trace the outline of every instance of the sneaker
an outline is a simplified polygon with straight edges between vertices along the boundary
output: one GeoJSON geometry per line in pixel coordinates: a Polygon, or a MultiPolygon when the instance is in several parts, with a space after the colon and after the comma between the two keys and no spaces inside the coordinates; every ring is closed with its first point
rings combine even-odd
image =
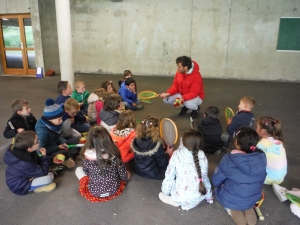
{"type": "Polygon", "coordinates": [[[62,173],[65,169],[65,167],[63,166],[58,166],[54,168],[49,171],[53,173],[55,177],[62,173]]]}
{"type": "Polygon", "coordinates": [[[34,189],[35,194],[36,193],[45,192],[49,192],[55,189],[56,187],[56,183],[50,183],[50,184],[34,189]]]}
{"type": "Polygon", "coordinates": [[[75,166],[75,162],[70,158],[66,160],[61,164],[67,167],[68,168],[73,168],[75,166]]]}
{"type": "Polygon", "coordinates": [[[245,215],[240,211],[236,210],[230,210],[231,216],[236,224],[239,225],[246,225],[247,223],[245,215]]]}
{"type": "Polygon", "coordinates": [[[174,201],[173,200],[171,196],[165,196],[161,191],[159,194],[159,199],[163,202],[167,204],[169,204],[176,207],[179,207],[180,205],[174,201]]]}
{"type": "Polygon", "coordinates": [[[177,115],[181,116],[184,116],[188,110],[184,105],[181,109],[180,113],[177,115]]]}
{"type": "Polygon", "coordinates": [[[192,110],[192,111],[190,115],[193,119],[197,118],[198,116],[198,111],[196,110],[192,110]]]}
{"type": "Polygon", "coordinates": [[[275,194],[281,202],[283,202],[287,200],[287,197],[285,196],[286,192],[286,188],[283,187],[277,184],[273,183],[272,186],[273,190],[275,194]]]}
{"type": "Polygon", "coordinates": [[[221,154],[222,150],[223,149],[220,149],[214,152],[214,155],[218,155],[221,154]]]}
{"type": "Polygon", "coordinates": [[[139,104],[138,106],[137,104],[137,109],[139,110],[144,108],[144,106],[139,104]]]}
{"type": "Polygon", "coordinates": [[[245,217],[248,224],[249,225],[255,225],[257,222],[257,217],[256,213],[255,213],[253,208],[246,210],[245,213],[245,217]]]}

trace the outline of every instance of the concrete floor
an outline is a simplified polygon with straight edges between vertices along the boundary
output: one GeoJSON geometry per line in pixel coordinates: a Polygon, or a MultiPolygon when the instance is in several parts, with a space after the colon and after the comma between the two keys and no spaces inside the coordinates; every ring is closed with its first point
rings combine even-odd
{"type": "MultiPolygon", "coordinates": [[[[162,181],[149,180],[141,178],[133,173],[123,194],[114,200],[104,203],[90,203],[78,193],[78,182],[73,169],[66,171],[63,176],[56,179],[57,187],[52,193],[30,193],[24,196],[17,196],[10,192],[5,183],[5,165],[3,161],[4,148],[12,141],[5,139],[1,134],[0,139],[0,225],[17,224],[23,225],[43,223],[48,224],[134,224],[138,225],[167,224],[233,224],[232,220],[216,200],[212,205],[204,202],[190,211],[184,211],[161,202],[158,198],[162,181]]],[[[299,141],[300,133],[298,128],[300,124],[299,102],[300,96],[300,83],[263,82],[213,79],[204,79],[206,97],[201,107],[201,114],[194,124],[198,124],[203,115],[204,109],[210,105],[215,105],[221,110],[220,119],[225,131],[225,123],[223,111],[227,105],[236,110],[240,97],[247,95],[251,95],[255,98],[257,103],[253,111],[256,118],[266,115],[281,119],[283,124],[283,131],[288,160],[288,173],[282,185],[288,188],[296,187],[300,188],[299,165],[300,160],[299,141]]],[[[43,112],[45,99],[49,97],[56,98],[57,94],[56,86],[61,77],[57,76],[39,79],[35,78],[13,77],[0,76],[0,126],[4,129],[7,121],[12,114],[10,107],[13,100],[18,99],[24,99],[28,100],[33,114],[38,120],[43,112]]],[[[260,208],[266,219],[258,224],[300,224],[300,219],[290,212],[289,202],[281,203],[274,194],[271,187],[264,185],[265,201],[260,208]]],[[[171,106],[163,104],[162,99],[153,99],[152,105],[144,104],[146,109],[135,112],[136,119],[141,119],[148,114],[153,114],[162,118],[167,117],[173,119],[177,125],[180,134],[189,127],[189,117],[177,117],[179,110],[171,106]]],[[[137,82],[139,91],[151,89],[159,93],[164,92],[172,82],[173,77],[166,77],[134,76],[137,82]]],[[[79,74],[74,79],[84,81],[87,89],[91,92],[106,80],[112,80],[116,85],[121,76],[105,75],[79,74]]],[[[210,176],[226,151],[221,154],[217,156],[213,155],[208,156],[210,176]]],[[[77,158],[76,166],[82,165],[81,159],[77,158]]]]}

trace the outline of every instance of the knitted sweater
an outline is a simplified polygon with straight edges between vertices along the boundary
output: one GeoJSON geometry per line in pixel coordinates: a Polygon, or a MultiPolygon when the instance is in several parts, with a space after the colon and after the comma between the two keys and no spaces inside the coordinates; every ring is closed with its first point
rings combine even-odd
{"type": "Polygon", "coordinates": [[[282,142],[278,140],[276,140],[272,137],[267,137],[269,138],[262,138],[257,145],[257,147],[265,152],[267,159],[267,169],[266,167],[267,176],[265,182],[265,184],[270,184],[275,183],[279,184],[283,181],[285,176],[287,173],[287,161],[285,149],[282,142]]]}

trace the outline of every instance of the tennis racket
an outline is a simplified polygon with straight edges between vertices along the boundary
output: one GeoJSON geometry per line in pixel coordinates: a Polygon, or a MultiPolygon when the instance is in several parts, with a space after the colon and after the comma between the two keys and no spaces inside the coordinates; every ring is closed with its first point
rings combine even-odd
{"type": "Polygon", "coordinates": [[[288,193],[286,193],[286,197],[293,203],[297,205],[299,208],[300,206],[300,198],[292,194],[288,193]]]}
{"type": "Polygon", "coordinates": [[[150,90],[144,90],[146,91],[142,91],[138,93],[138,98],[142,100],[147,99],[155,98],[159,96],[160,95],[150,90]]]}
{"type": "Polygon", "coordinates": [[[191,116],[190,118],[190,127],[193,128],[194,128],[193,118],[191,116]]]}
{"type": "Polygon", "coordinates": [[[168,118],[164,118],[160,123],[160,135],[163,140],[167,146],[171,147],[177,142],[178,136],[177,126],[176,125],[172,120],[168,118]]]}
{"type": "Polygon", "coordinates": [[[258,201],[256,203],[254,207],[255,210],[258,216],[259,220],[263,221],[265,219],[261,212],[260,207],[264,200],[264,193],[262,190],[262,198],[258,201]]]}
{"type": "Polygon", "coordinates": [[[85,145],[83,144],[70,144],[72,145],[67,145],[69,149],[70,148],[82,147],[85,145]]]}
{"type": "Polygon", "coordinates": [[[235,115],[233,111],[230,107],[226,107],[225,110],[225,120],[227,121],[225,121],[228,126],[228,118],[231,118],[235,115]]]}

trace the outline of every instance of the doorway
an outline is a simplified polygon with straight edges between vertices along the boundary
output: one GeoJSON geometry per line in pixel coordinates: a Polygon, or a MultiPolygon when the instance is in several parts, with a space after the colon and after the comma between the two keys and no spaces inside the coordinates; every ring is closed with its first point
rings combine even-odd
{"type": "Polygon", "coordinates": [[[30,14],[21,14],[17,15],[0,15],[0,47],[4,74],[19,75],[36,75],[36,70],[35,55],[31,19],[30,14]]]}

